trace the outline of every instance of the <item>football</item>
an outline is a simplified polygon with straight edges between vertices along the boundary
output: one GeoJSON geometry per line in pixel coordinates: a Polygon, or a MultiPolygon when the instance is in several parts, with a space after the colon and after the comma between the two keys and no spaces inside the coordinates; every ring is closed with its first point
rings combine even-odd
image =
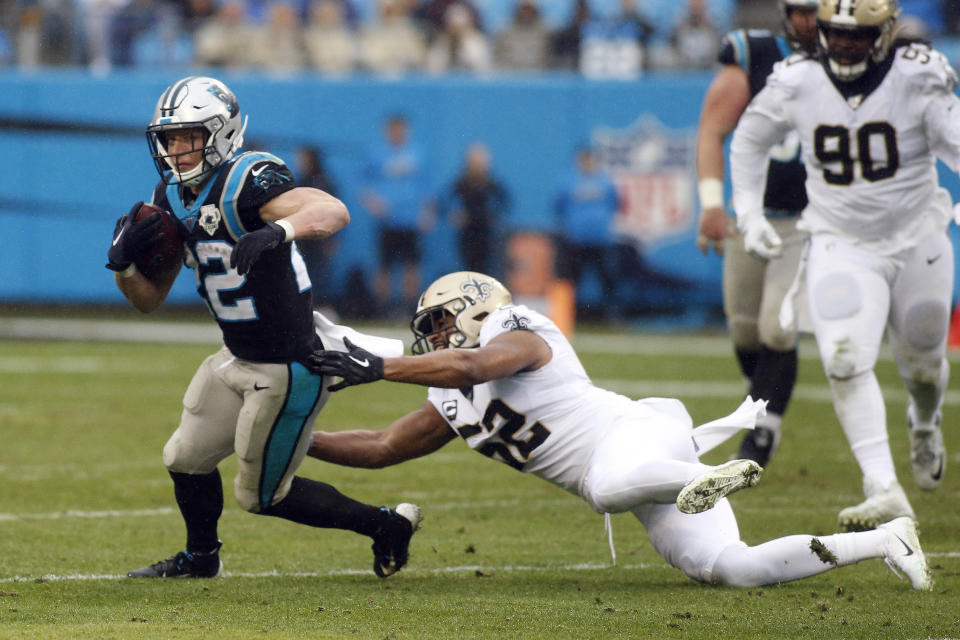
{"type": "Polygon", "coordinates": [[[147,251],[135,259],[136,268],[148,279],[155,279],[177,268],[183,260],[183,239],[180,223],[174,219],[173,214],[153,204],[144,203],[135,214],[135,221],[140,222],[158,212],[163,218],[157,234],[163,234],[163,239],[156,243],[147,251]]]}

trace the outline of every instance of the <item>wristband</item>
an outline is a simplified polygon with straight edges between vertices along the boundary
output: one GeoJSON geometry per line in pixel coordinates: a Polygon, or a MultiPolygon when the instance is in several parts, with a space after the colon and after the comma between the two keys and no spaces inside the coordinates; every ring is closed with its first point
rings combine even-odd
{"type": "Polygon", "coordinates": [[[703,178],[698,183],[698,191],[701,207],[702,209],[721,208],[724,206],[723,188],[723,183],[721,179],[715,178],[703,178]]]}
{"type": "Polygon", "coordinates": [[[277,225],[284,229],[285,235],[284,242],[290,242],[294,240],[295,235],[295,231],[293,225],[289,222],[283,219],[275,221],[277,225]]]}
{"type": "Polygon", "coordinates": [[[128,267],[121,271],[116,272],[119,277],[124,278],[128,278],[133,276],[137,271],[135,263],[131,263],[128,267]]]}

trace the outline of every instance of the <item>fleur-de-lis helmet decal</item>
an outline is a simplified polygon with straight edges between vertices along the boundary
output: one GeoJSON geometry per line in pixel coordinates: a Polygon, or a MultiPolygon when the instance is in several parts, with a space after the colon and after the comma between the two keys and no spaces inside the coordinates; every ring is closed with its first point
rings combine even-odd
{"type": "Polygon", "coordinates": [[[411,326],[414,336],[413,352],[418,354],[445,347],[466,348],[477,346],[482,324],[491,313],[504,306],[512,304],[512,298],[508,290],[495,278],[476,272],[463,271],[449,274],[438,279],[429,286],[421,296],[411,326]],[[442,336],[442,344],[436,347],[430,340],[430,336],[442,336]]]}
{"type": "Polygon", "coordinates": [[[493,284],[488,280],[482,280],[471,276],[470,278],[460,284],[460,290],[465,294],[469,296],[480,300],[484,300],[492,294],[493,290],[493,284]]]}

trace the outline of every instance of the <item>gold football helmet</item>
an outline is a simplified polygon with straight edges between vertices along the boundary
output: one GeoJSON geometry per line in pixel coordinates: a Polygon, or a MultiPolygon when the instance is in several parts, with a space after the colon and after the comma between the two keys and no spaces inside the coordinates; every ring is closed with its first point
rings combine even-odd
{"type": "Polygon", "coordinates": [[[894,40],[897,20],[900,10],[897,0],[820,0],[817,15],[820,48],[826,56],[830,72],[839,80],[845,82],[855,80],[863,75],[872,63],[877,63],[885,59],[894,40]],[[860,48],[854,43],[843,46],[829,44],[829,34],[836,31],[846,32],[855,40],[859,35],[865,44],[860,48]]]}
{"type": "Polygon", "coordinates": [[[462,271],[452,273],[439,278],[428,287],[421,296],[411,326],[415,339],[411,349],[413,353],[418,354],[445,347],[466,348],[477,346],[482,325],[489,315],[500,308],[512,304],[511,294],[498,280],[478,272],[462,271]],[[435,347],[430,338],[439,334],[443,336],[443,346],[435,347]]]}

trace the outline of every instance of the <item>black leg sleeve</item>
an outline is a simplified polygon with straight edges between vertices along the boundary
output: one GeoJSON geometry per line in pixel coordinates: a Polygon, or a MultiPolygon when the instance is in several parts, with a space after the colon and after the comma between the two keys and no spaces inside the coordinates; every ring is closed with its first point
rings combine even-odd
{"type": "Polygon", "coordinates": [[[752,382],[753,381],[759,355],[759,351],[739,348],[735,348],[735,352],[742,374],[752,382]]]}
{"type": "Polygon", "coordinates": [[[751,396],[755,399],[768,399],[768,412],[784,415],[797,379],[798,363],[798,357],[796,349],[788,351],[776,351],[765,347],[761,347],[751,388],[751,396]]]}
{"type": "Polygon", "coordinates": [[[346,496],[331,485],[300,477],[294,477],[291,489],[287,496],[278,503],[263,510],[260,514],[273,516],[314,527],[343,529],[373,537],[391,520],[388,512],[377,507],[360,502],[346,496]]]}
{"type": "Polygon", "coordinates": [[[215,470],[208,474],[190,474],[169,472],[173,480],[176,500],[186,525],[187,533],[186,549],[193,552],[206,552],[216,548],[218,544],[217,524],[223,508],[223,487],[219,471],[215,470]]]}

